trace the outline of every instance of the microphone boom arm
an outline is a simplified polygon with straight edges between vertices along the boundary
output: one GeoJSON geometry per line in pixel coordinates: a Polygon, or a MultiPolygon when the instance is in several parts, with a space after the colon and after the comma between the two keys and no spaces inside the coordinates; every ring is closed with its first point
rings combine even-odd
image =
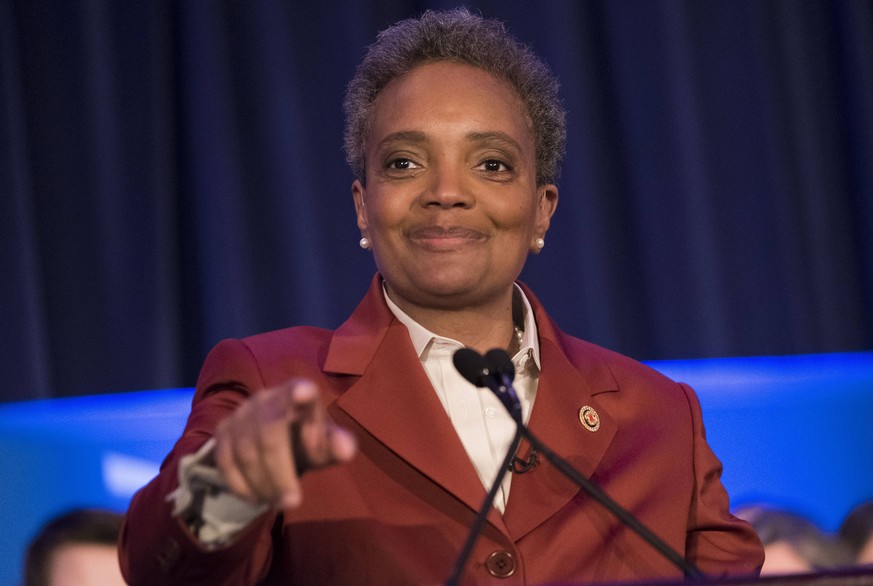
{"type": "Polygon", "coordinates": [[[559,471],[615,516],[620,521],[660,553],[665,558],[681,570],[686,578],[698,581],[704,578],[703,573],[676,551],[606,493],[595,483],[587,478],[535,436],[524,423],[520,403],[512,384],[515,372],[511,361],[505,351],[498,349],[491,350],[483,357],[473,350],[465,348],[455,352],[454,364],[465,378],[478,387],[486,386],[494,393],[509,412],[516,424],[516,431],[503,463],[473,525],[447,585],[457,584],[464,566],[470,555],[475,541],[483,527],[495,496],[509,467],[523,437],[528,439],[532,447],[542,453],[559,471]]]}
{"type": "Polygon", "coordinates": [[[582,474],[565,460],[559,456],[537,437],[525,425],[518,425],[522,435],[540,452],[563,474],[581,488],[591,497],[603,506],[669,561],[682,571],[685,576],[693,580],[702,580],[704,577],[701,571],[688,561],[607,494],[596,484],[582,474]]]}
{"type": "Polygon", "coordinates": [[[489,490],[469,531],[468,536],[457,559],[451,575],[446,582],[446,586],[457,586],[464,568],[471,554],[476,541],[484,526],[495,497],[512,462],[523,436],[523,425],[516,425],[516,430],[503,462],[489,490]]]}

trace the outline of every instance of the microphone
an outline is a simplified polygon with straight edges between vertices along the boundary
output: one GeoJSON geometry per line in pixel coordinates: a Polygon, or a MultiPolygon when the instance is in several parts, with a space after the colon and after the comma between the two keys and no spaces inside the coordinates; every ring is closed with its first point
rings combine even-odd
{"type": "Polygon", "coordinates": [[[453,361],[460,374],[477,387],[487,387],[495,393],[516,421],[517,430],[500,471],[471,529],[466,543],[457,561],[453,572],[446,584],[457,584],[464,566],[468,559],[476,539],[481,531],[497,490],[506,472],[507,466],[511,466],[522,437],[526,437],[534,450],[538,450],[563,474],[609,511],[668,560],[681,570],[686,577],[695,580],[703,580],[703,574],[694,566],[607,494],[597,485],[550,449],[529,430],[522,421],[520,403],[512,386],[515,370],[510,358],[504,350],[497,348],[491,350],[483,357],[473,350],[465,348],[454,353],[453,361]]]}
{"type": "Polygon", "coordinates": [[[496,393],[510,413],[517,425],[524,426],[522,415],[521,404],[512,383],[515,375],[515,367],[506,351],[498,348],[494,348],[486,353],[484,359],[492,374],[491,375],[497,383],[497,390],[492,386],[488,387],[496,393]]]}
{"type": "MultiPolygon", "coordinates": [[[[463,377],[477,387],[487,387],[489,377],[495,377],[498,384],[498,395],[506,407],[506,404],[502,399],[506,392],[513,403],[509,413],[517,412],[521,417],[521,406],[512,384],[515,374],[515,369],[514,365],[506,352],[496,348],[489,351],[483,357],[475,351],[468,348],[463,348],[456,351],[453,357],[453,362],[456,368],[463,377]]],[[[538,463],[538,450],[533,446],[529,459],[525,461],[514,455],[510,465],[510,471],[519,474],[523,474],[532,470],[538,463]]]]}
{"type": "Polygon", "coordinates": [[[471,554],[476,541],[484,526],[496,495],[506,474],[512,467],[513,461],[521,441],[524,427],[522,423],[520,404],[511,383],[515,370],[507,356],[506,360],[509,365],[509,371],[504,360],[496,360],[492,363],[473,349],[463,348],[456,351],[453,357],[453,363],[462,376],[477,387],[488,387],[494,392],[516,421],[516,429],[508,450],[492,484],[480,507],[450,576],[445,583],[450,586],[456,586],[459,582],[461,574],[471,554]]]}
{"type": "Polygon", "coordinates": [[[460,374],[467,380],[477,387],[486,387],[486,381],[492,374],[489,368],[488,363],[484,357],[474,350],[467,348],[461,348],[454,353],[453,358],[453,364],[460,374]]]}
{"type": "Polygon", "coordinates": [[[486,353],[484,357],[486,364],[491,366],[499,376],[505,377],[507,386],[511,386],[511,382],[514,380],[515,372],[515,367],[507,352],[498,348],[494,348],[486,353]]]}
{"type": "Polygon", "coordinates": [[[505,351],[498,349],[490,350],[484,357],[474,350],[467,348],[463,348],[456,351],[453,357],[453,363],[460,374],[467,380],[477,387],[486,387],[492,390],[516,422],[517,425],[523,425],[521,405],[512,384],[515,373],[514,366],[505,351]]]}

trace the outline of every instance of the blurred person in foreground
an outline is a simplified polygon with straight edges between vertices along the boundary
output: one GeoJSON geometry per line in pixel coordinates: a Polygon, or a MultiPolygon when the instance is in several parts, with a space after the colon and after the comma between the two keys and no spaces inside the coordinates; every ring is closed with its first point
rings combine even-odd
{"type": "MultiPolygon", "coordinates": [[[[506,349],[514,364],[524,421],[549,446],[596,483],[683,556],[707,574],[754,574],[762,564],[762,548],[750,525],[729,515],[729,499],[719,480],[722,467],[706,443],[698,401],[693,391],[630,359],[560,332],[530,289],[516,281],[530,253],[541,253],[558,199],[557,175],[565,141],[564,114],[550,69],[497,22],[457,9],[402,21],[379,34],[349,84],[345,101],[347,158],[356,176],[351,188],[363,248],[372,252],[378,271],[357,310],[335,331],[302,326],[219,343],[204,361],[186,430],[155,479],[133,498],[121,539],[123,571],[131,584],[416,584],[441,583],[449,576],[470,527],[513,437],[514,422],[495,396],[468,383],[454,369],[451,356],[458,348],[506,349]]],[[[463,583],[539,584],[680,577],[680,571],[546,462],[507,475],[461,579],[463,583]]],[[[526,441],[517,451],[519,462],[535,462],[526,441]]]]}
{"type": "Polygon", "coordinates": [[[852,553],[854,564],[873,567],[873,499],[860,504],[852,509],[843,521],[840,528],[839,534],[842,541],[852,553]]]}
{"type": "Polygon", "coordinates": [[[735,510],[735,515],[751,523],[764,546],[765,558],[761,575],[784,575],[817,572],[830,569],[845,567],[851,564],[851,556],[841,542],[823,531],[813,522],[799,514],[768,505],[752,505],[735,510]]]}
{"type": "Polygon", "coordinates": [[[24,586],[121,586],[125,584],[119,567],[117,545],[122,516],[113,512],[96,509],[75,509],[52,519],[43,527],[29,545],[25,561],[24,586]]]}

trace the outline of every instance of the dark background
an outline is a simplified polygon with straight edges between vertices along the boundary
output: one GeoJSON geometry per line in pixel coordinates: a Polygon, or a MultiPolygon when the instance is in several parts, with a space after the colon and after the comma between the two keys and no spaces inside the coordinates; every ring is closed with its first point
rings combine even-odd
{"type": "MultiPolygon", "coordinates": [[[[130,1],[92,0],[0,2],[0,401],[191,385],[206,351],[220,339],[298,324],[337,327],[363,294],[375,269],[370,254],[360,249],[341,141],[343,88],[376,32],[399,19],[455,2],[130,1]]],[[[628,0],[527,2],[498,0],[467,3],[487,16],[497,18],[548,62],[560,78],[569,121],[569,145],[560,184],[561,201],[543,254],[530,260],[523,275],[566,331],[641,359],[828,352],[873,349],[873,5],[870,1],[628,0]]]]}

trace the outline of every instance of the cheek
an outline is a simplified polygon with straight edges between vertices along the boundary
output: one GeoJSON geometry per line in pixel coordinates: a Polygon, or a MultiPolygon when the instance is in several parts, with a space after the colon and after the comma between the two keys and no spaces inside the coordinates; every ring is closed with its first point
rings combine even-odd
{"type": "Polygon", "coordinates": [[[524,203],[506,204],[493,215],[499,227],[511,232],[525,235],[533,233],[535,231],[537,223],[537,209],[536,205],[525,202],[524,203]]]}
{"type": "Polygon", "coordinates": [[[406,214],[400,212],[395,208],[376,205],[368,211],[368,234],[371,241],[373,253],[379,258],[384,259],[399,254],[404,245],[403,228],[406,214]]]}
{"type": "Polygon", "coordinates": [[[399,220],[399,213],[389,205],[389,198],[379,198],[372,198],[367,204],[367,222],[370,230],[379,231],[388,229],[397,224],[399,220]]]}

